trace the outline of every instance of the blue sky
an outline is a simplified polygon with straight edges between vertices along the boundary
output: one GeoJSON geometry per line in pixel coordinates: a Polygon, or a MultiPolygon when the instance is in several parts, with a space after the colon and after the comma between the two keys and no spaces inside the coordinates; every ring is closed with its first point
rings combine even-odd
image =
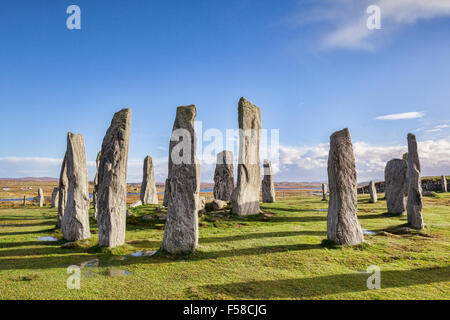
{"type": "MultiPolygon", "coordinates": [[[[450,174],[450,2],[446,0],[358,1],[354,0],[276,1],[237,0],[217,1],[167,1],[145,0],[121,1],[18,1],[2,2],[0,13],[0,109],[2,113],[0,129],[0,177],[47,176],[58,177],[60,163],[65,151],[67,131],[84,134],[90,177],[94,175],[93,163],[114,112],[123,107],[132,107],[133,113],[129,162],[129,181],[140,180],[143,159],[148,153],[156,160],[156,178],[162,182],[166,174],[167,148],[177,105],[196,104],[203,129],[214,128],[221,130],[237,127],[237,102],[242,95],[261,108],[264,129],[280,129],[280,162],[276,167],[276,181],[326,181],[326,160],[330,133],[348,126],[354,142],[360,180],[382,179],[384,163],[391,158],[400,157],[406,146],[406,136],[409,131],[417,134],[425,174],[450,174]],[[366,9],[372,3],[381,7],[382,30],[369,30],[365,27],[366,9]],[[76,3],[81,9],[81,30],[68,30],[66,7],[76,3]],[[409,119],[381,120],[381,116],[410,113],[409,119]]],[[[202,181],[211,181],[213,166],[204,165],[202,181]]]]}

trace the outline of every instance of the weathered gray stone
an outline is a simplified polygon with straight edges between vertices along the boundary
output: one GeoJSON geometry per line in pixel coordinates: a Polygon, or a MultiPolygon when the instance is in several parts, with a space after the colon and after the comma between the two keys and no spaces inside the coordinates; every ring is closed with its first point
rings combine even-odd
{"type": "Polygon", "coordinates": [[[51,201],[51,206],[52,208],[56,208],[58,207],[59,197],[59,189],[60,188],[56,187],[53,189],[51,201]]]}
{"type": "Polygon", "coordinates": [[[169,172],[168,183],[170,190],[168,197],[168,204],[167,217],[162,245],[162,250],[172,254],[188,254],[194,252],[198,244],[198,217],[200,182],[200,168],[196,154],[196,138],[194,124],[196,117],[196,108],[194,105],[178,107],[174,123],[169,150],[169,172]]]}
{"type": "Polygon", "coordinates": [[[442,192],[446,193],[447,191],[448,193],[447,188],[448,188],[447,184],[447,180],[445,175],[442,175],[441,178],[442,192]]]}
{"type": "Polygon", "coordinates": [[[143,205],[152,204],[158,204],[158,199],[155,182],[154,171],[154,167],[152,159],[150,156],[147,156],[144,161],[143,172],[143,179],[141,187],[140,198],[143,205]]]}
{"type": "Polygon", "coordinates": [[[408,153],[404,153],[402,157],[403,160],[408,161],[408,153]]]}
{"type": "Polygon", "coordinates": [[[231,200],[231,196],[234,188],[234,177],[233,156],[233,152],[224,150],[217,155],[217,160],[214,177],[214,191],[213,189],[214,198],[218,200],[229,201],[231,200]]]}
{"type": "Polygon", "coordinates": [[[328,161],[328,173],[330,197],[327,219],[327,235],[329,240],[341,245],[356,245],[364,242],[363,233],[357,217],[357,176],[353,148],[351,138],[348,129],[344,129],[333,134],[330,139],[330,149],[328,161]]]}
{"type": "Polygon", "coordinates": [[[25,194],[23,197],[23,206],[26,206],[26,203],[27,199],[25,194]]]}
{"type": "Polygon", "coordinates": [[[163,205],[164,207],[168,207],[168,205],[170,190],[169,179],[166,179],[165,183],[164,196],[163,201],[163,205]]]}
{"type": "Polygon", "coordinates": [[[260,143],[261,115],[260,109],[242,97],[239,102],[238,110],[239,128],[239,158],[238,167],[237,186],[234,190],[232,196],[232,212],[239,215],[243,216],[259,214],[260,212],[259,196],[261,188],[261,173],[259,161],[260,157],[259,151],[260,143]]]}
{"type": "Polygon", "coordinates": [[[393,159],[388,162],[385,169],[385,196],[387,204],[388,213],[393,214],[402,215],[406,210],[406,198],[408,186],[408,182],[407,175],[408,168],[407,161],[400,159],[393,159]]]}
{"type": "Polygon", "coordinates": [[[408,223],[414,228],[419,229],[423,229],[424,225],[422,215],[422,205],[423,207],[422,198],[421,173],[421,167],[418,152],[417,143],[415,135],[410,133],[408,136],[408,178],[409,182],[408,187],[407,214],[408,223]]]}
{"type": "Polygon", "coordinates": [[[378,199],[377,196],[377,192],[376,188],[375,183],[374,181],[370,181],[369,185],[370,203],[376,203],[378,199]]]}
{"type": "Polygon", "coordinates": [[[199,196],[198,207],[198,211],[206,210],[205,209],[206,205],[206,198],[202,196],[199,196]]]}
{"type": "Polygon", "coordinates": [[[94,218],[97,219],[98,211],[98,173],[100,162],[101,152],[98,152],[96,160],[96,174],[94,179],[93,198],[94,218]]]}
{"type": "Polygon", "coordinates": [[[275,192],[273,174],[271,163],[269,160],[264,160],[263,166],[264,170],[264,177],[262,181],[262,201],[265,203],[270,203],[275,202],[276,197],[275,196],[275,192]]]}
{"type": "Polygon", "coordinates": [[[66,157],[64,157],[64,159],[62,163],[59,182],[59,197],[58,210],[57,227],[61,227],[67,200],[68,183],[67,170],[66,161],[66,157]]]}
{"type": "Polygon", "coordinates": [[[44,194],[42,188],[39,188],[38,191],[38,195],[36,199],[37,199],[38,205],[39,207],[43,207],[44,205],[44,194]]]}
{"type": "Polygon", "coordinates": [[[322,193],[323,199],[322,199],[323,201],[327,201],[327,186],[326,184],[322,184],[322,193]]]}
{"type": "Polygon", "coordinates": [[[61,227],[64,239],[68,241],[77,241],[90,238],[89,217],[89,200],[88,177],[84,139],[82,135],[70,133],[68,133],[67,142],[67,149],[65,157],[68,182],[66,205],[61,227]]]}
{"type": "Polygon", "coordinates": [[[227,202],[225,201],[220,200],[216,199],[214,199],[212,203],[213,210],[215,211],[224,209],[227,205],[227,202]]]}
{"type": "Polygon", "coordinates": [[[114,115],[110,126],[105,135],[102,145],[99,170],[98,205],[99,246],[114,247],[125,244],[126,217],[127,175],[127,168],[131,119],[131,109],[123,109],[114,115]]]}

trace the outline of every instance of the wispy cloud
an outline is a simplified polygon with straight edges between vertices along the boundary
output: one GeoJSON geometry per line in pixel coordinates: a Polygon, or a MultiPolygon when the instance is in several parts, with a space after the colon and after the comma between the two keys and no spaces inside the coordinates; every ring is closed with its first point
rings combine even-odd
{"type": "Polygon", "coordinates": [[[398,120],[411,119],[422,118],[426,115],[425,114],[424,112],[409,112],[405,113],[402,113],[385,115],[374,118],[377,120],[398,120]]]}
{"type": "Polygon", "coordinates": [[[315,6],[295,17],[303,22],[300,24],[314,23],[318,23],[330,25],[332,31],[323,35],[320,46],[327,49],[336,48],[374,50],[381,35],[385,39],[397,30],[407,25],[411,25],[421,20],[428,20],[433,18],[450,16],[450,1],[446,0],[338,0],[326,0],[315,2],[315,6]],[[371,5],[376,5],[380,8],[381,14],[381,30],[369,30],[367,27],[367,20],[369,16],[365,10],[371,5]]]}

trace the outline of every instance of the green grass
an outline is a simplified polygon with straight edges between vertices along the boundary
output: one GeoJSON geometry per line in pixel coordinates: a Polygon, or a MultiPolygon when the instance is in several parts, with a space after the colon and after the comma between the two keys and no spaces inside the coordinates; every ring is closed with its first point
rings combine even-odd
{"type": "Polygon", "coordinates": [[[48,208],[0,208],[0,299],[449,299],[450,295],[450,222],[449,218],[450,194],[439,194],[439,197],[426,197],[424,211],[425,229],[418,233],[402,228],[406,222],[406,216],[391,217],[385,214],[385,200],[372,205],[364,195],[359,198],[359,219],[363,228],[378,231],[389,230],[376,236],[365,236],[366,244],[354,247],[336,247],[326,243],[326,213],[316,209],[327,209],[327,204],[318,197],[293,198],[262,206],[262,210],[268,214],[244,218],[224,213],[209,212],[200,217],[200,238],[197,253],[187,257],[172,257],[159,253],[150,257],[124,257],[129,253],[141,250],[159,250],[165,224],[159,217],[166,213],[150,205],[133,209],[134,217],[129,218],[127,228],[127,245],[109,251],[97,247],[97,227],[91,219],[92,238],[89,245],[73,249],[62,249],[63,240],[56,243],[38,241],[37,237],[50,235],[61,237],[60,232],[54,230],[56,210],[48,208]],[[67,267],[98,258],[99,266],[82,268],[81,290],[66,289],[67,267]],[[366,286],[367,274],[363,273],[371,264],[381,267],[381,290],[368,290],[366,286]],[[133,274],[112,277],[110,272],[115,269],[125,269],[133,274]],[[144,215],[156,216],[155,220],[142,220],[144,215]]]}

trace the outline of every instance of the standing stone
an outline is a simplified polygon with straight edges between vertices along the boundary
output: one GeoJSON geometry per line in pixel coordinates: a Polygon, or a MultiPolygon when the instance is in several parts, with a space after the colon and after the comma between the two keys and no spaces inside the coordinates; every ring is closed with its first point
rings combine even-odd
{"type": "Polygon", "coordinates": [[[172,254],[188,254],[194,252],[198,243],[198,215],[200,184],[200,168],[196,154],[196,140],[194,124],[196,117],[196,108],[194,105],[178,107],[172,132],[172,136],[169,149],[169,172],[168,183],[170,190],[168,197],[168,204],[167,217],[162,245],[162,250],[172,254]]]}
{"type": "Polygon", "coordinates": [[[419,229],[423,229],[424,225],[422,215],[422,205],[423,207],[422,198],[421,173],[421,167],[418,152],[417,143],[415,135],[410,133],[408,136],[408,177],[409,181],[408,190],[407,211],[407,215],[408,223],[414,228],[419,229]]]}
{"type": "Polygon", "coordinates": [[[262,201],[265,203],[270,203],[275,202],[275,192],[273,174],[271,163],[269,160],[264,160],[263,166],[264,170],[264,177],[262,181],[262,201]]]}
{"type": "Polygon", "coordinates": [[[241,98],[238,106],[239,132],[239,156],[238,169],[237,186],[234,190],[232,196],[232,212],[242,216],[260,214],[259,197],[261,186],[261,173],[259,161],[260,156],[259,151],[260,143],[261,113],[260,109],[245,99],[241,98]]]}
{"type": "Polygon", "coordinates": [[[44,205],[44,194],[42,188],[39,188],[38,190],[38,194],[37,198],[38,204],[39,207],[43,207],[44,205]]]}
{"type": "Polygon", "coordinates": [[[98,214],[97,218],[99,229],[99,246],[106,247],[115,247],[125,244],[126,218],[127,168],[131,120],[131,109],[123,109],[115,114],[103,140],[100,159],[98,183],[98,214]]]}
{"type": "Polygon", "coordinates": [[[67,142],[67,149],[65,157],[68,182],[66,205],[61,227],[64,239],[71,242],[90,238],[89,217],[89,188],[84,139],[82,135],[78,134],[68,133],[67,142]]]}
{"type": "Polygon", "coordinates": [[[93,198],[94,218],[97,219],[98,211],[98,173],[100,162],[101,153],[100,151],[97,155],[96,162],[96,174],[94,179],[93,198]]]}
{"type": "Polygon", "coordinates": [[[377,190],[374,181],[371,181],[369,184],[370,204],[371,203],[376,203],[377,201],[377,190]]]}
{"type": "Polygon", "coordinates": [[[26,203],[27,199],[25,194],[23,197],[23,206],[26,206],[26,203]]]}
{"type": "Polygon", "coordinates": [[[326,201],[327,201],[327,186],[326,184],[322,184],[322,191],[323,199],[321,200],[326,201]]]}
{"type": "Polygon", "coordinates": [[[59,188],[57,187],[56,186],[53,190],[52,194],[51,205],[52,208],[58,207],[59,197],[59,188]]]}
{"type": "Polygon", "coordinates": [[[406,210],[406,198],[408,186],[408,181],[407,176],[408,166],[407,161],[400,159],[393,159],[388,162],[385,169],[385,196],[387,203],[388,214],[402,215],[406,210]]]}
{"type": "Polygon", "coordinates": [[[441,180],[442,192],[446,193],[447,191],[447,180],[445,175],[443,175],[442,177],[441,175],[441,180]]]}
{"type": "Polygon", "coordinates": [[[59,195],[58,210],[57,227],[61,227],[67,200],[68,183],[67,170],[66,160],[66,156],[65,155],[61,168],[59,184],[59,195]]]}
{"type": "Polygon", "coordinates": [[[233,156],[233,152],[224,150],[217,155],[217,160],[214,177],[214,188],[213,192],[214,196],[214,199],[225,201],[230,201],[231,197],[234,187],[234,177],[233,156]]]}
{"type": "Polygon", "coordinates": [[[327,235],[329,240],[341,245],[356,245],[363,242],[363,235],[361,227],[357,217],[357,176],[353,148],[350,134],[348,129],[344,129],[333,134],[330,139],[330,149],[328,163],[328,173],[330,197],[327,219],[327,235]]]}
{"type": "Polygon", "coordinates": [[[155,182],[154,171],[154,167],[152,159],[150,156],[147,156],[144,161],[143,174],[143,179],[141,187],[140,199],[141,199],[143,205],[152,204],[158,204],[158,200],[155,182]]]}
{"type": "Polygon", "coordinates": [[[163,205],[164,207],[168,207],[168,205],[170,190],[169,179],[166,179],[165,183],[164,196],[163,201],[163,205]]]}

